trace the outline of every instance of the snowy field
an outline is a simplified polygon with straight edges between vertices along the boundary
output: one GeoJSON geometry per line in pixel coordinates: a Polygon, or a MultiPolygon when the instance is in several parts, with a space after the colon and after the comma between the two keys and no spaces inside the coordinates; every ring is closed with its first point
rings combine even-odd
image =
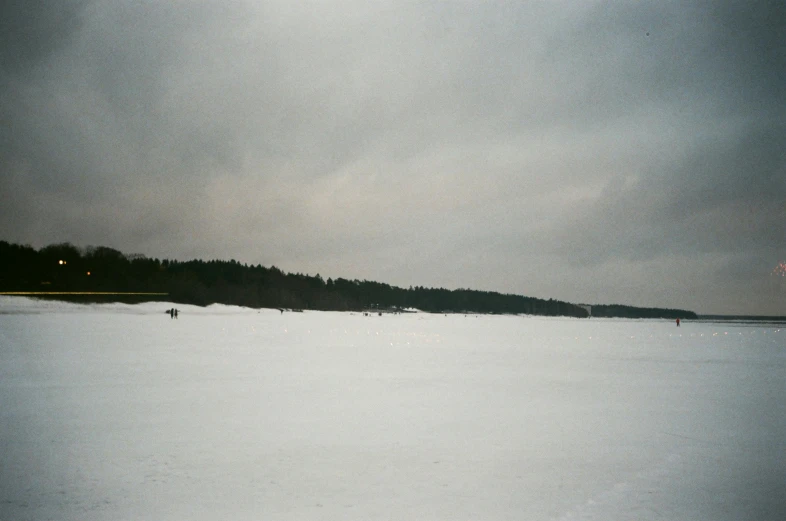
{"type": "Polygon", "coordinates": [[[322,312],[286,313],[221,306],[183,307],[176,321],[164,313],[170,303],[88,306],[0,297],[0,520],[708,520],[786,520],[786,330],[776,325],[758,325],[661,321],[413,314],[375,316],[322,312]]]}

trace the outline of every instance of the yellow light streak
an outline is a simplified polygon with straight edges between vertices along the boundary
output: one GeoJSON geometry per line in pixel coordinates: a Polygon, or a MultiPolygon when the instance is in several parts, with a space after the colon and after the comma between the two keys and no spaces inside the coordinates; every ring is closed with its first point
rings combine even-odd
{"type": "Polygon", "coordinates": [[[154,295],[165,296],[169,293],[153,292],[0,292],[0,295],[154,295]]]}

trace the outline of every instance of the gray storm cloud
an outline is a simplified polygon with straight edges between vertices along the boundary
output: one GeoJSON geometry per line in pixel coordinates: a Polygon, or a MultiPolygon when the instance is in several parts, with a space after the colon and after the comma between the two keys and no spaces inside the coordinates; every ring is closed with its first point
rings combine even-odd
{"type": "Polygon", "coordinates": [[[786,58],[781,41],[786,9],[775,2],[524,2],[232,2],[6,1],[0,26],[0,190],[0,238],[39,246],[65,241],[171,258],[231,258],[326,276],[373,279],[400,285],[470,287],[580,302],[682,307],[706,313],[786,314],[786,291],[768,272],[786,256],[786,92],[786,58]]]}

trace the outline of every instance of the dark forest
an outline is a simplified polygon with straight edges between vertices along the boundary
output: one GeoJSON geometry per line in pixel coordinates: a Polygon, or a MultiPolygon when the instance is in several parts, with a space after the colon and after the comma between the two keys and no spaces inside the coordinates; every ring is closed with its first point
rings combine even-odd
{"type": "MultiPolygon", "coordinates": [[[[49,298],[98,302],[118,301],[129,302],[160,300],[204,306],[215,303],[261,308],[355,311],[367,310],[398,311],[412,308],[428,312],[455,313],[520,314],[555,316],[588,317],[585,307],[562,301],[467,289],[426,288],[421,286],[402,288],[374,281],[323,278],[318,274],[313,276],[297,273],[286,273],[276,267],[242,264],[234,260],[198,260],[182,261],[152,258],[139,254],[128,254],[103,246],[82,248],[66,243],[50,245],[37,250],[31,247],[0,241],[0,292],[81,292],[94,294],[72,295],[50,295],[49,298]],[[119,293],[154,293],[159,295],[123,295],[119,293]],[[95,293],[118,293],[114,295],[101,295],[95,293]]],[[[612,305],[592,305],[592,316],[638,318],[697,318],[692,311],[612,305]]]]}

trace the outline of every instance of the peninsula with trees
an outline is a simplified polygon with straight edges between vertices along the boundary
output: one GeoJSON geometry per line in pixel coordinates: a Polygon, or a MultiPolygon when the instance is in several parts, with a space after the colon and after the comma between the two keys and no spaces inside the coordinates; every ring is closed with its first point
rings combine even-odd
{"type": "Polygon", "coordinates": [[[30,246],[0,241],[0,293],[19,294],[73,301],[108,302],[135,302],[160,300],[204,306],[215,303],[260,308],[354,311],[369,310],[390,311],[416,309],[427,312],[454,313],[519,314],[553,316],[694,319],[698,316],[690,310],[650,308],[617,305],[580,305],[552,299],[544,299],[489,291],[417,287],[402,288],[375,281],[323,278],[318,274],[287,273],[276,267],[242,264],[234,260],[195,260],[183,261],[149,258],[141,254],[127,254],[104,246],[79,248],[69,243],[53,244],[37,250],[30,246]]]}

